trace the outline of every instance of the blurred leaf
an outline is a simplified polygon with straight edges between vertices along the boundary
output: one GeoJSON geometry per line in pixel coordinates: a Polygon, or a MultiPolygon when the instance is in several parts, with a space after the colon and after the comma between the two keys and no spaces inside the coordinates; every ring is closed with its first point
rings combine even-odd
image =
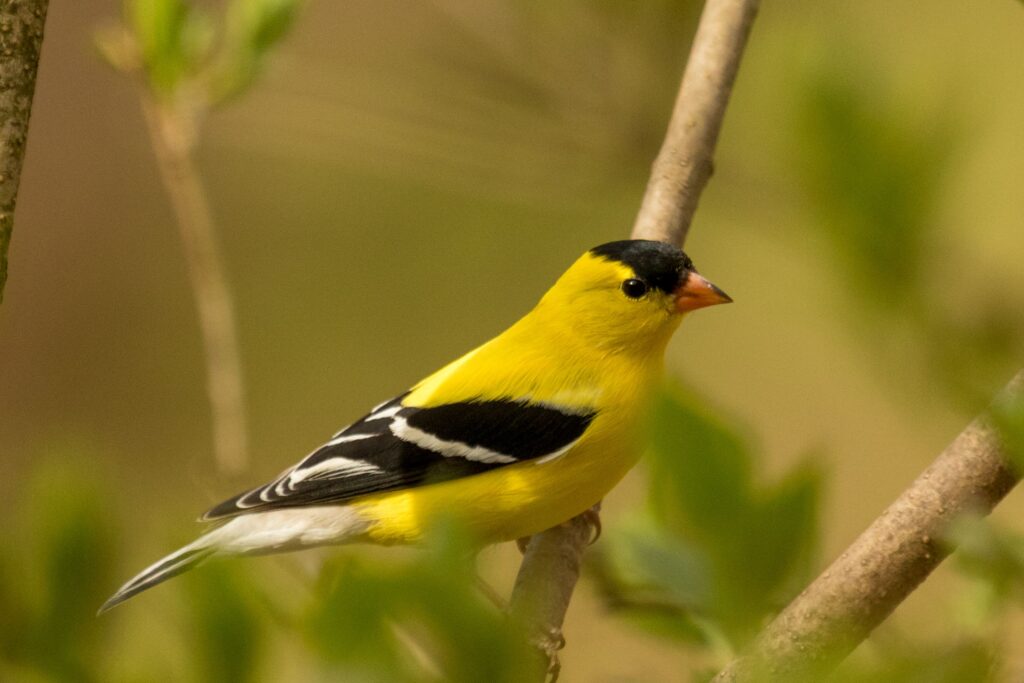
{"type": "Polygon", "coordinates": [[[759,560],[758,570],[752,577],[748,572],[746,579],[751,593],[765,593],[784,585],[787,580],[802,579],[810,570],[813,551],[816,547],[821,486],[823,477],[819,468],[815,466],[812,459],[807,458],[802,465],[790,472],[782,482],[766,492],[763,502],[755,505],[749,536],[749,553],[759,560]]]}
{"type": "Polygon", "coordinates": [[[442,524],[429,537],[426,548],[406,561],[373,562],[365,558],[344,557],[330,563],[305,625],[311,644],[332,669],[347,680],[376,681],[413,681],[430,680],[515,682],[529,676],[534,657],[521,633],[497,610],[481,596],[477,588],[473,545],[455,525],[442,524]]]}
{"type": "Polygon", "coordinates": [[[956,565],[961,571],[983,584],[986,590],[972,594],[976,604],[967,606],[974,615],[973,622],[979,623],[989,620],[1008,607],[1008,601],[1012,599],[1024,600],[1024,536],[997,527],[980,516],[968,515],[955,520],[944,537],[956,550],[954,557],[956,565]]]}
{"type": "Polygon", "coordinates": [[[136,46],[122,26],[118,25],[102,26],[94,32],[93,43],[102,59],[110,66],[116,70],[129,73],[138,67],[138,61],[139,57],[136,51],[136,46]]]}
{"type": "Polygon", "coordinates": [[[26,641],[26,625],[30,623],[31,613],[23,591],[16,588],[17,577],[13,575],[13,569],[6,561],[0,564],[0,604],[4,604],[4,609],[0,611],[0,659],[7,661],[14,661],[22,658],[29,647],[26,641]]]}
{"type": "Polygon", "coordinates": [[[300,4],[299,0],[234,0],[227,8],[225,23],[225,41],[218,61],[210,76],[210,101],[216,103],[222,103],[243,93],[255,80],[261,72],[265,58],[274,46],[284,38],[296,18],[300,4]]]}
{"type": "Polygon", "coordinates": [[[299,0],[235,0],[229,5],[227,17],[228,31],[237,33],[240,39],[249,50],[261,56],[283,38],[293,23],[299,7],[299,0]]]}
{"type": "Polygon", "coordinates": [[[1003,289],[982,279],[961,254],[943,252],[937,214],[943,199],[943,184],[964,134],[956,109],[920,105],[911,91],[893,89],[868,70],[822,58],[810,71],[802,91],[798,121],[803,186],[851,293],[866,312],[881,316],[887,328],[877,356],[898,363],[900,368],[919,362],[918,370],[930,384],[939,383],[948,396],[968,412],[973,412],[1011,365],[1019,361],[1019,351],[1024,340],[1024,325],[1018,314],[1022,301],[1007,301],[1003,289]],[[951,264],[957,275],[956,291],[952,297],[944,289],[936,296],[935,277],[948,283],[951,264]],[[965,303],[956,302],[956,295],[967,292],[965,303]]]}
{"type": "Polygon", "coordinates": [[[224,562],[214,561],[203,565],[202,569],[187,574],[184,583],[187,589],[190,625],[191,648],[198,671],[198,680],[211,682],[230,681],[244,682],[257,679],[258,656],[264,645],[263,620],[262,614],[249,596],[253,590],[238,562],[224,562]]]}
{"type": "MultiPolygon", "coordinates": [[[[4,617],[0,622],[4,638],[4,657],[37,674],[57,680],[98,681],[103,679],[102,647],[104,634],[94,614],[114,579],[112,569],[114,527],[106,499],[101,493],[96,475],[79,462],[77,454],[64,447],[60,460],[48,460],[38,467],[26,491],[24,503],[26,544],[16,544],[21,548],[17,566],[6,565],[0,577],[0,595],[4,600],[4,617]]],[[[15,545],[9,537],[5,542],[15,545]]]]}
{"type": "Polygon", "coordinates": [[[306,620],[306,635],[315,652],[330,666],[346,673],[353,680],[377,681],[396,680],[409,680],[412,669],[389,623],[389,616],[394,607],[392,603],[399,599],[390,589],[387,578],[354,557],[342,557],[327,564],[321,574],[315,602],[306,620]]]}
{"type": "MultiPolygon", "coordinates": [[[[809,464],[795,469],[779,484],[769,487],[756,486],[753,480],[754,454],[739,435],[739,430],[709,410],[704,402],[676,384],[659,395],[652,410],[649,495],[651,520],[609,532],[607,573],[600,579],[610,605],[664,618],[676,613],[686,624],[675,634],[686,638],[697,632],[703,641],[724,652],[744,642],[805,575],[815,543],[821,473],[809,464]]],[[[659,618],[652,621],[659,630],[666,631],[659,618]]]]}
{"type": "Polygon", "coordinates": [[[658,591],[659,599],[674,606],[685,609],[705,609],[711,600],[710,571],[707,561],[698,551],[679,538],[662,534],[651,523],[635,522],[631,525],[620,527],[608,540],[607,546],[617,574],[634,586],[634,590],[645,588],[658,591]]]}
{"type": "Polygon", "coordinates": [[[862,70],[828,65],[817,67],[809,77],[803,91],[799,131],[802,137],[804,183],[819,214],[821,227],[833,241],[837,257],[844,260],[851,276],[867,295],[865,301],[879,306],[901,308],[916,302],[923,261],[927,254],[942,182],[956,135],[949,112],[929,112],[928,116],[899,100],[903,93],[889,97],[885,88],[862,70]]]}
{"type": "Polygon", "coordinates": [[[847,663],[828,679],[837,683],[941,683],[987,683],[1000,679],[996,676],[994,654],[986,643],[979,641],[968,641],[960,643],[950,643],[944,642],[931,644],[905,643],[901,647],[881,651],[871,662],[847,663]]]}
{"type": "Polygon", "coordinates": [[[125,14],[137,43],[150,88],[158,95],[166,97],[175,92],[185,78],[194,74],[208,55],[212,43],[213,27],[210,17],[185,0],[126,0],[125,14]]]}
{"type": "Polygon", "coordinates": [[[696,399],[676,386],[673,391],[660,393],[654,403],[651,412],[651,456],[648,461],[650,476],[649,494],[652,511],[659,522],[682,533],[699,535],[704,539],[711,540],[734,528],[736,516],[748,513],[751,466],[749,455],[737,434],[696,399]]]}
{"type": "Polygon", "coordinates": [[[706,612],[712,600],[710,568],[698,551],[680,539],[663,533],[648,516],[616,527],[604,540],[600,546],[587,554],[587,568],[606,606],[619,615],[629,618],[636,626],[660,636],[691,642],[707,643],[709,639],[699,615],[706,612]]]}
{"type": "Polygon", "coordinates": [[[1001,395],[995,402],[990,410],[991,417],[1002,438],[1006,454],[1020,471],[1024,471],[1024,392],[1019,391],[1009,394],[1001,395]]]}

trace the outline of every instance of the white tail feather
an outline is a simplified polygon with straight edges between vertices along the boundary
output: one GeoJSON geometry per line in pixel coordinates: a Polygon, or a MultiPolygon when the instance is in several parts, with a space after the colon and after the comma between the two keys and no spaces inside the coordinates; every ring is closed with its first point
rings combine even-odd
{"type": "Polygon", "coordinates": [[[98,611],[102,613],[141,592],[194,567],[213,555],[255,555],[289,551],[309,547],[344,543],[356,539],[365,531],[367,524],[353,509],[343,506],[311,506],[307,507],[281,509],[238,516],[150,566],[122,586],[98,611]]]}

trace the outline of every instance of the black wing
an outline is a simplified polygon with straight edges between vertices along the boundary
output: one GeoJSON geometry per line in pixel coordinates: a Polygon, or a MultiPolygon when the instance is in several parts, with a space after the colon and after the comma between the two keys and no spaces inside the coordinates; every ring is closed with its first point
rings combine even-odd
{"type": "Polygon", "coordinates": [[[466,401],[425,408],[403,406],[404,394],[375,408],[371,413],[342,430],[275,481],[232,498],[210,509],[202,518],[208,520],[276,508],[320,504],[336,504],[364,495],[396,490],[468,476],[525,461],[543,462],[560,456],[580,438],[596,415],[596,411],[575,411],[556,406],[509,399],[466,401]]]}

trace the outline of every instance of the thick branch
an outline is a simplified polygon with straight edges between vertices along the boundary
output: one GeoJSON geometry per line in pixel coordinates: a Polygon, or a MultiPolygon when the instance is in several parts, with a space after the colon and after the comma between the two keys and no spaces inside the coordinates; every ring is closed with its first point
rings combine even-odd
{"type": "MultiPolygon", "coordinates": [[[[700,195],[711,173],[713,152],[738,66],[758,5],[758,0],[707,0],[703,11],[663,146],[655,162],[645,197],[632,232],[632,238],[658,239],[682,245],[700,195]]],[[[581,557],[591,527],[584,515],[534,537],[527,546],[510,604],[510,611],[517,616],[545,654],[551,657],[561,644],[560,630],[578,577],[581,557]]]]}
{"type": "MultiPolygon", "coordinates": [[[[730,664],[714,679],[717,683],[765,680],[815,680],[835,667],[931,573],[951,550],[941,539],[951,520],[968,511],[988,514],[1020,479],[1003,456],[993,428],[981,417],[975,419],[879,518],[760,634],[748,654],[730,664]]],[[[1006,392],[1024,392],[1024,370],[1010,382],[1006,392]]]]}
{"type": "Polygon", "coordinates": [[[0,4],[0,303],[2,299],[7,276],[7,254],[13,231],[13,220],[24,155],[48,4],[48,0],[3,0],[0,4]]]}

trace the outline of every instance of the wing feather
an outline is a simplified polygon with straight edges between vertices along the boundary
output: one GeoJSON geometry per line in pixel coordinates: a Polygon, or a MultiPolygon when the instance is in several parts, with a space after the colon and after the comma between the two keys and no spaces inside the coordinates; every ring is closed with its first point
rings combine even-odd
{"type": "Polygon", "coordinates": [[[203,515],[205,521],[246,513],[293,506],[342,503],[361,496],[409,488],[487,472],[503,466],[530,461],[543,463],[562,455],[583,435],[596,415],[596,411],[568,410],[555,405],[510,399],[460,401],[432,407],[410,407],[401,403],[407,393],[378,406],[366,416],[335,434],[331,439],[272,482],[222,502],[203,515]]]}

